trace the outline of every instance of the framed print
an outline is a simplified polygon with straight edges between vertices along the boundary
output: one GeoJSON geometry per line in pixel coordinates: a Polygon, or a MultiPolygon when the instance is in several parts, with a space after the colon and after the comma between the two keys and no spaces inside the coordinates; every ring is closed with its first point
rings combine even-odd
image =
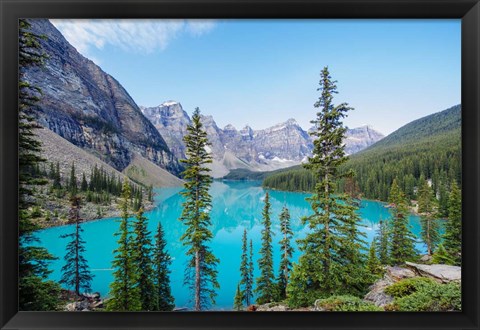
{"type": "Polygon", "coordinates": [[[478,329],[479,197],[479,1],[270,1],[254,2],[226,1],[2,1],[1,223],[0,322],[2,329],[79,328],[159,328],[311,329],[408,328],[478,329]]]}

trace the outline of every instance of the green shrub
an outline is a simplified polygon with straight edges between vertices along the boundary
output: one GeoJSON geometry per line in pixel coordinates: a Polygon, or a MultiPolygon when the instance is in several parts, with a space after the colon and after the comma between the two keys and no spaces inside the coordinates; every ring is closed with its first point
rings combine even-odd
{"type": "Polygon", "coordinates": [[[391,285],[385,289],[385,293],[394,297],[399,298],[407,296],[412,294],[418,291],[419,289],[436,284],[436,282],[430,278],[418,277],[413,278],[405,279],[391,285]]]}
{"type": "Polygon", "coordinates": [[[403,311],[461,311],[461,291],[460,284],[452,282],[447,284],[442,284],[436,283],[433,285],[422,288],[410,295],[401,298],[395,299],[391,307],[392,310],[403,311]]]}
{"type": "Polygon", "coordinates": [[[345,295],[346,296],[334,296],[324,299],[316,300],[315,307],[320,310],[329,311],[347,311],[345,312],[354,311],[383,311],[383,309],[370,302],[365,301],[357,297],[345,295]]]}

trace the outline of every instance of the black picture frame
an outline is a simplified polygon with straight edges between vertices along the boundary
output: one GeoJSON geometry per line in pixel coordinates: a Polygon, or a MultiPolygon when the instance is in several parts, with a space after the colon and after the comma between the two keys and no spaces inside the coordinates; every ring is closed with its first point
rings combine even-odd
{"type": "Polygon", "coordinates": [[[480,147],[480,73],[479,69],[480,53],[480,5],[478,0],[259,0],[111,0],[73,0],[69,1],[51,0],[0,0],[1,20],[1,101],[0,122],[1,128],[0,161],[0,236],[0,329],[187,329],[191,328],[218,329],[447,329],[479,329],[479,233],[480,147]],[[462,115],[463,227],[462,312],[442,313],[409,313],[389,312],[377,313],[359,312],[355,313],[269,312],[244,313],[230,312],[175,313],[171,312],[154,313],[144,312],[114,313],[37,312],[19,312],[17,280],[18,274],[18,221],[17,216],[18,194],[17,146],[18,136],[17,103],[18,81],[18,18],[426,18],[462,18],[462,115]]]}

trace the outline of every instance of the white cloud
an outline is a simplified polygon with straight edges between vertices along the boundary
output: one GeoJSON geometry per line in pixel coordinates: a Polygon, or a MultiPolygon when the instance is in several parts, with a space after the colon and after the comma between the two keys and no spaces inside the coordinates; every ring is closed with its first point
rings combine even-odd
{"type": "Polygon", "coordinates": [[[129,52],[148,54],[158,50],[164,50],[169,44],[174,39],[182,34],[187,34],[196,37],[209,33],[215,26],[215,21],[209,20],[166,20],[118,19],[55,19],[51,21],[60,31],[69,42],[82,54],[87,55],[92,47],[94,48],[101,49],[108,44],[122,49],[129,52]]]}

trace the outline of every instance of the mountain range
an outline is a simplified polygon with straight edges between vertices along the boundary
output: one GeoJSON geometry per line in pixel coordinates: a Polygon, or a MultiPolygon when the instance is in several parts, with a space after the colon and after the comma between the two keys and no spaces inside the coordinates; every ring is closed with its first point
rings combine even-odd
{"type": "MultiPolygon", "coordinates": [[[[254,130],[248,125],[239,130],[229,123],[223,129],[218,127],[213,117],[201,115],[201,120],[208,135],[213,162],[211,166],[213,177],[223,177],[233,169],[246,169],[252,171],[269,171],[296,165],[306,160],[312,153],[313,141],[310,135],[293,118],[265,129],[254,130]]],[[[191,123],[191,119],[180,103],[173,101],[167,101],[155,107],[140,107],[141,111],[152,123],[164,138],[171,151],[180,159],[185,157],[185,147],[183,139],[186,133],[186,127],[191,123]]],[[[353,154],[373,144],[383,138],[383,135],[369,126],[364,126],[347,130],[345,138],[346,153],[353,154]]]]}
{"type": "MultiPolygon", "coordinates": [[[[36,119],[39,124],[71,143],[65,144],[80,148],[118,171],[126,174],[136,181],[172,182],[169,177],[166,181],[152,179],[156,175],[165,175],[162,169],[178,176],[183,169],[179,159],[185,158],[185,146],[183,142],[187,127],[192,121],[179,102],[169,101],[155,107],[139,107],[119,82],[77,51],[47,19],[31,19],[31,32],[47,37],[39,42],[47,57],[43,67],[28,67],[24,75],[28,82],[42,90],[42,95],[35,111],[36,119]],[[137,174],[146,172],[152,174],[142,179],[137,174]]],[[[293,118],[265,129],[254,130],[248,125],[239,130],[230,124],[220,129],[212,116],[203,115],[201,119],[211,144],[209,148],[214,160],[211,166],[213,177],[222,177],[234,169],[243,169],[253,171],[270,171],[299,164],[312,154],[313,141],[307,132],[293,118]]],[[[347,130],[345,141],[347,153],[353,154],[382,139],[383,135],[368,126],[347,130]]],[[[46,133],[40,137],[50,136],[44,143],[56,140],[46,133]]],[[[84,154],[76,151],[75,155],[84,154]]]]}

